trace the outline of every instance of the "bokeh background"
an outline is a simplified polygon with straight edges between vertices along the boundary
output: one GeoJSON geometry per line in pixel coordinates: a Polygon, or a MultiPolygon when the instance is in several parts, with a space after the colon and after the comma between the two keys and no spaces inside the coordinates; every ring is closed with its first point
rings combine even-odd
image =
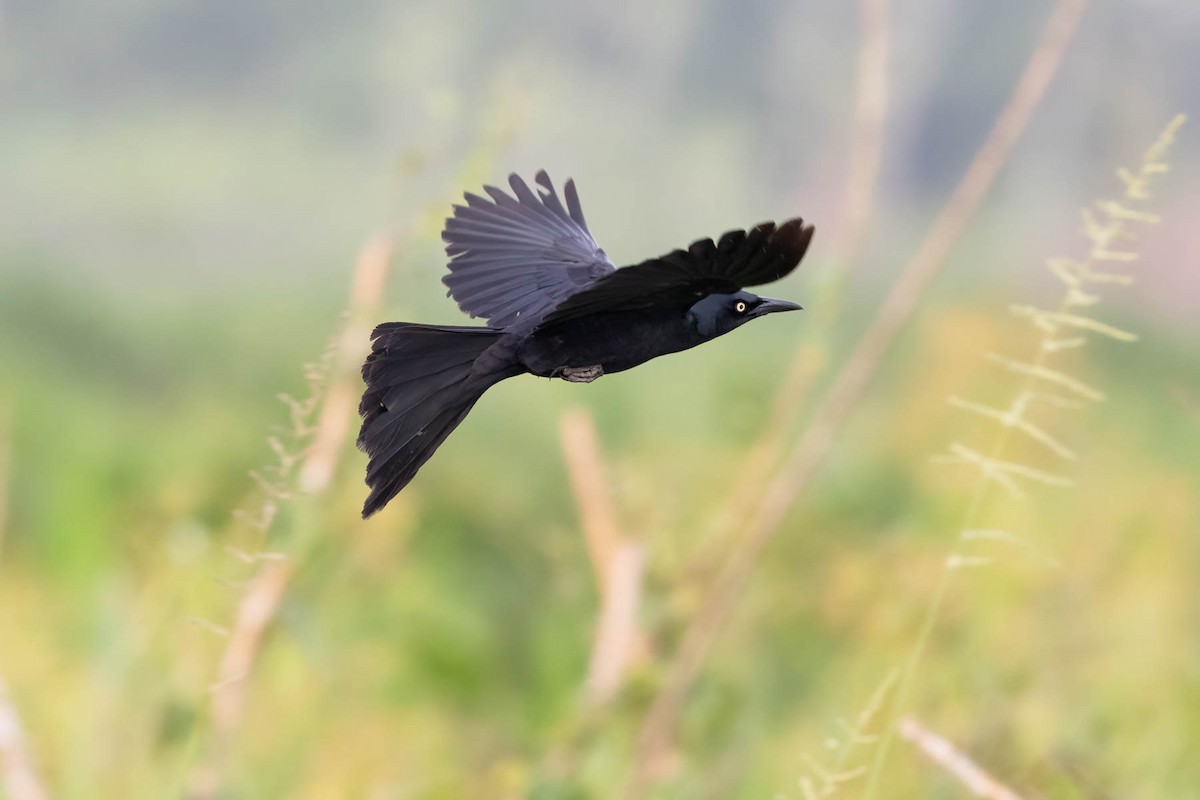
{"type": "Polygon", "coordinates": [[[13,800],[33,798],[24,770],[58,797],[616,798],[638,768],[651,775],[638,795],[676,798],[966,797],[962,782],[908,740],[879,743],[908,712],[1024,797],[1200,797],[1200,176],[1196,130],[1184,126],[1145,208],[1163,221],[1142,228],[1132,286],[1104,286],[1096,317],[1140,337],[1131,343],[1100,335],[1055,363],[1107,397],[1038,421],[1077,455],[1073,461],[1018,440],[1004,457],[1071,480],[1071,487],[1022,480],[1023,498],[991,485],[969,524],[1006,532],[950,577],[935,615],[928,615],[979,471],[936,461],[952,442],[991,442],[994,423],[947,405],[949,395],[1004,408],[1020,384],[985,354],[1029,355],[1040,335],[1010,305],[1054,306],[1063,289],[1043,268],[1046,257],[1086,255],[1078,209],[1122,192],[1115,168],[1133,167],[1175,114],[1200,112],[1200,6],[1188,0],[1119,0],[1089,3],[1042,103],[811,479],[798,494],[715,643],[664,745],[647,754],[639,743],[647,711],[677,662],[678,647],[756,504],[728,501],[782,386],[801,422],[767,432],[785,452],[987,136],[1052,13],[1054,2],[607,2],[157,0],[3,0],[0,4],[0,609],[0,768],[13,800]],[[308,441],[277,396],[315,400],[303,424],[353,425],[343,401],[375,318],[461,323],[441,288],[440,221],[459,192],[541,169],[577,180],[593,234],[619,264],[765,219],[804,215],[819,231],[803,269],[770,291],[808,308],[589,387],[518,379],[494,388],[405,493],[369,523],[357,517],[365,491],[351,427],[319,453],[328,480],[275,469],[308,441]],[[585,687],[602,593],[564,457],[564,414],[576,433],[596,430],[599,505],[644,561],[628,668],[599,700],[585,687]],[[858,144],[864,8],[883,9],[880,162],[859,237],[846,199],[858,144]],[[268,618],[247,632],[238,605],[265,592],[268,618]],[[867,737],[847,747],[847,720],[867,737]]]}

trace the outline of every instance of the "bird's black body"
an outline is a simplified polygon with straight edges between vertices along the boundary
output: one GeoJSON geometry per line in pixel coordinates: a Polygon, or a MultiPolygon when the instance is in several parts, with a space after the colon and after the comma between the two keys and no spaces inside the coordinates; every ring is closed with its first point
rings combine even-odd
{"type": "Polygon", "coordinates": [[[758,297],[741,288],[777,280],[794,270],[807,249],[814,229],[799,219],[726,233],[718,242],[699,240],[687,248],[618,271],[589,235],[572,181],[566,183],[566,208],[543,171],[536,177],[542,192],[535,195],[518,176],[509,176],[515,197],[488,186],[489,199],[467,194],[467,206],[456,206],[443,234],[451,260],[445,282],[465,313],[489,318],[489,327],[441,326],[387,322],[374,330],[372,351],[362,369],[367,388],[359,408],[364,419],[357,444],[370,455],[366,480],[372,491],[362,510],[365,517],[380,509],[403,488],[491,385],[522,373],[583,383],[634,367],[658,356],[681,351],[722,335],[761,315],[800,308],[796,304],[758,297]]]}
{"type": "Polygon", "coordinates": [[[601,313],[569,321],[547,331],[537,331],[523,340],[518,351],[520,361],[530,373],[542,377],[559,377],[563,368],[585,368],[598,365],[604,374],[615,373],[637,366],[654,357],[687,349],[701,343],[703,339],[682,315],[653,309],[601,313]]]}

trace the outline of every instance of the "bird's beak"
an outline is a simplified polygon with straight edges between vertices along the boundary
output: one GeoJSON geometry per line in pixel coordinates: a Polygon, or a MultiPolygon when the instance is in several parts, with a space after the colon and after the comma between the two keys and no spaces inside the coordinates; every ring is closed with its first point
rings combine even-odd
{"type": "Polygon", "coordinates": [[[779,312],[801,310],[801,306],[792,302],[767,298],[764,298],[762,303],[753,309],[750,315],[752,317],[757,317],[773,313],[779,312]]]}

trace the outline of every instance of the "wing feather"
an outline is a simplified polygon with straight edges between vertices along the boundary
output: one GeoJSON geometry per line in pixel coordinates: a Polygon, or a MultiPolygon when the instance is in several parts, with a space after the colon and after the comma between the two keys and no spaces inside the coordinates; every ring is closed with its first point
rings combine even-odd
{"type": "Polygon", "coordinates": [[[715,243],[710,239],[696,240],[685,250],[675,250],[660,257],[614,271],[566,298],[544,317],[538,327],[542,328],[597,312],[675,305],[686,308],[708,294],[730,293],[783,278],[796,268],[808,248],[814,229],[798,217],[777,226],[774,222],[761,223],[748,231],[736,230],[728,232],[715,243]]]}
{"type": "Polygon", "coordinates": [[[467,205],[455,205],[442,234],[449,260],[449,273],[442,280],[462,310],[474,317],[486,317],[491,328],[505,328],[518,321],[537,320],[564,300],[614,271],[615,267],[593,239],[587,227],[573,180],[565,183],[565,207],[544,170],[536,175],[537,193],[515,174],[508,179],[512,194],[491,186],[484,186],[485,197],[468,192],[464,196],[467,205]]]}

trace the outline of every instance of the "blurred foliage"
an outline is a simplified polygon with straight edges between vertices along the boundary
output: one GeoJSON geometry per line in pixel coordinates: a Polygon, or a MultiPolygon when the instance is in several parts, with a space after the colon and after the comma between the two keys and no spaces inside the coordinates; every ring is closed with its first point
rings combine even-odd
{"type": "MultiPolygon", "coordinates": [[[[767,327],[593,386],[586,399],[571,387],[524,380],[497,388],[388,513],[369,525],[356,520],[363,489],[352,453],[334,491],[299,509],[322,534],[290,593],[254,680],[235,782],[247,796],[499,796],[544,780],[543,797],[604,796],[656,673],[638,675],[602,728],[574,729],[596,600],[549,419],[578,401],[594,408],[609,451],[622,522],[652,549],[646,617],[669,643],[674,620],[691,606],[675,573],[745,443],[797,334],[767,327]],[[544,757],[568,742],[581,753],[562,774],[543,775],[544,757]]],[[[268,400],[281,379],[232,347],[221,364],[195,339],[155,372],[159,387],[137,392],[138,361],[118,354],[144,350],[144,332],[103,317],[91,321],[87,341],[112,356],[90,373],[5,340],[14,466],[0,597],[3,665],[46,771],[67,796],[160,796],[183,779],[192,729],[223,642],[192,619],[225,625],[239,587],[223,581],[240,566],[226,551],[230,510],[254,502],[247,470],[269,459],[262,433],[283,416],[268,400]]],[[[1200,423],[1186,393],[1200,383],[1200,352],[1150,334],[1142,345],[1096,347],[1082,368],[1110,393],[1070,437],[1083,452],[1077,488],[1039,491],[1011,517],[1057,566],[1020,556],[974,572],[957,588],[922,671],[919,707],[1001,775],[1054,797],[1059,783],[1082,796],[1184,796],[1195,785],[1200,663],[1195,621],[1200,423]]],[[[947,388],[969,386],[980,395],[1002,393],[1005,379],[979,361],[980,350],[1014,336],[1015,323],[994,306],[967,301],[930,308],[815,487],[762,568],[684,721],[681,744],[688,756],[677,796],[694,797],[728,758],[743,796],[791,795],[809,754],[910,646],[911,625],[946,550],[944,537],[960,507],[953,475],[927,462],[952,430],[972,427],[944,405],[947,388]]],[[[921,763],[898,756],[890,779],[922,788],[932,779],[921,763]]],[[[306,339],[300,319],[275,333],[306,339]]]]}
{"type": "MultiPolygon", "coordinates": [[[[262,501],[248,472],[273,460],[265,437],[287,417],[275,395],[303,390],[302,370],[338,328],[352,253],[376,223],[401,225],[492,160],[489,176],[545,164],[579,176],[592,229],[618,261],[794,208],[828,231],[850,117],[855,31],[852,4],[698,3],[583,11],[536,3],[162,3],[16,2],[1,4],[0,255],[0,442],[11,466],[0,521],[0,668],[41,770],[59,797],[178,797],[205,746],[210,688],[228,624],[249,572],[229,550],[245,547],[246,532],[232,514],[262,501]],[[511,144],[479,143],[486,127],[512,129],[511,144]]],[[[248,712],[231,758],[231,797],[610,797],[664,665],[640,665],[613,707],[588,715],[579,702],[598,600],[551,421],[580,403],[596,416],[622,527],[650,551],[643,621],[655,653],[669,654],[697,600],[698,577],[684,571],[711,541],[708,523],[757,431],[792,352],[811,335],[802,316],[772,321],[586,388],[525,378],[496,386],[406,492],[369,524],[359,520],[362,460],[349,442],[329,491],[289,503],[284,530],[305,532],[303,558],[250,682],[248,712]]],[[[1196,7],[1135,1],[1095,9],[1048,106],[976,225],[764,561],[687,709],[663,798],[797,797],[811,761],[909,652],[971,478],[930,462],[935,452],[986,427],[945,405],[955,392],[1001,403],[1013,381],[980,357],[1029,334],[1006,306],[1049,294],[1037,263],[1075,237],[1074,207],[1104,191],[1111,166],[1129,158],[1170,114],[1194,101],[1196,7]]],[[[1001,512],[1051,562],[1014,552],[953,586],[920,673],[914,701],[923,719],[1029,797],[1196,797],[1200,765],[1200,341],[1188,254],[1198,182],[1192,131],[1156,206],[1166,222],[1146,238],[1141,292],[1106,309],[1141,342],[1090,346],[1074,366],[1109,397],[1055,429],[1080,455],[1072,489],[1039,488],[1001,512]]],[[[906,255],[1023,61],[1042,6],[898,2],[894,134],[865,270],[822,358],[838,364],[892,268],[906,255]]],[[[450,321],[455,312],[441,294],[437,235],[423,219],[394,266],[388,317],[450,321]]],[[[901,745],[888,767],[889,796],[961,797],[946,775],[901,745]]],[[[801,275],[777,293],[804,301],[813,280],[801,275]]],[[[810,275],[827,270],[817,244],[810,275]]],[[[286,552],[298,536],[266,543],[286,552]]]]}

